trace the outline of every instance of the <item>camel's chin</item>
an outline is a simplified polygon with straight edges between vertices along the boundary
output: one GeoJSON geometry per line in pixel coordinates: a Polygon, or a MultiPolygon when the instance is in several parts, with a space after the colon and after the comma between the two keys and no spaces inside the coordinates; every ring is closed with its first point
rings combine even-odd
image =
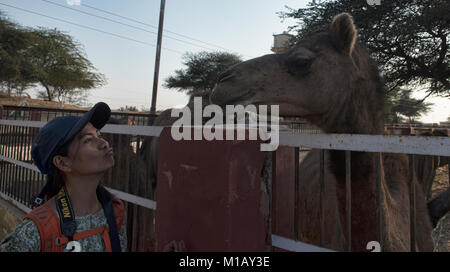
{"type": "Polygon", "coordinates": [[[288,117],[292,117],[303,118],[311,115],[313,114],[309,111],[301,107],[295,105],[289,104],[280,104],[279,107],[279,115],[281,116],[288,117]]]}

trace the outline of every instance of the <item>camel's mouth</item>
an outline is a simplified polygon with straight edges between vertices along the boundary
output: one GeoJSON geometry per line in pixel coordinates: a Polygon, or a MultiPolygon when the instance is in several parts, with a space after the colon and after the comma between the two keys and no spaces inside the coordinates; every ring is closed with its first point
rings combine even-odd
{"type": "Polygon", "coordinates": [[[284,99],[280,97],[272,97],[269,102],[262,98],[257,94],[263,93],[263,90],[255,89],[248,89],[244,91],[234,92],[227,90],[227,88],[216,85],[209,98],[211,104],[215,104],[223,108],[224,108],[228,105],[241,105],[245,107],[249,105],[253,105],[257,107],[258,111],[263,107],[260,106],[267,106],[267,113],[273,112],[278,106],[278,116],[304,118],[314,114],[301,105],[296,104],[295,101],[284,99]]]}
{"type": "Polygon", "coordinates": [[[213,89],[213,90],[209,98],[211,104],[215,104],[221,106],[219,107],[223,107],[227,105],[243,105],[250,104],[251,99],[255,96],[255,91],[250,89],[240,93],[234,93],[223,91],[217,86],[213,89]]]}

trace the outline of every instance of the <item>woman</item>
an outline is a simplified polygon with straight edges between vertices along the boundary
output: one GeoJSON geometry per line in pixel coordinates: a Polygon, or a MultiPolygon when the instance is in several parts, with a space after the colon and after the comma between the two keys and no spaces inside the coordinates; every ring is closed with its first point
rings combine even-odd
{"type": "Polygon", "coordinates": [[[114,198],[100,183],[105,172],[114,166],[113,152],[107,141],[101,138],[99,131],[106,123],[110,116],[110,109],[107,104],[100,102],[82,117],[74,116],[57,117],[46,124],[39,132],[33,143],[31,152],[34,162],[41,172],[47,175],[47,183],[37,199],[39,205],[44,198],[46,202],[29,213],[21,224],[0,243],[0,251],[124,251],[126,247],[126,232],[123,203],[118,199],[114,198]]]}

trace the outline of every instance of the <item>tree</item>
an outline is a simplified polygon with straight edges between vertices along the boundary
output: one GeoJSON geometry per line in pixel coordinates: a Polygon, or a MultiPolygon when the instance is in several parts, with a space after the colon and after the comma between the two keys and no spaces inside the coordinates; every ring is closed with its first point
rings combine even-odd
{"type": "Polygon", "coordinates": [[[428,112],[433,104],[419,99],[411,98],[412,90],[408,89],[402,89],[398,88],[397,90],[388,94],[385,105],[385,123],[401,123],[406,121],[404,117],[408,118],[409,123],[416,118],[428,112]]]}
{"type": "Polygon", "coordinates": [[[127,106],[127,105],[124,107],[120,107],[118,110],[122,112],[137,112],[139,111],[136,106],[127,106]]]}
{"type": "Polygon", "coordinates": [[[448,13],[450,9],[450,1],[446,0],[382,0],[381,5],[369,6],[366,1],[340,0],[327,0],[319,2],[312,3],[306,8],[294,9],[286,6],[287,10],[279,13],[281,18],[290,18],[297,19],[298,23],[289,27],[289,31],[297,32],[297,39],[303,37],[309,30],[318,28],[329,23],[332,17],[341,12],[349,12],[353,16],[359,32],[360,41],[365,43],[385,73],[385,78],[389,91],[393,91],[400,87],[412,88],[425,87],[429,95],[434,94],[450,97],[450,64],[449,57],[450,35],[450,17],[448,13]]]}
{"type": "Polygon", "coordinates": [[[27,50],[28,42],[30,37],[29,33],[4,17],[4,16],[0,11],[0,89],[9,96],[15,93],[23,96],[25,89],[26,89],[34,85],[33,73],[33,69],[24,52],[27,50]]]}
{"type": "Polygon", "coordinates": [[[39,97],[52,102],[56,99],[61,102],[81,103],[86,98],[88,89],[96,88],[101,86],[105,83],[105,79],[103,75],[95,72],[95,69],[91,62],[86,58],[81,45],[74,41],[72,37],[56,29],[51,29],[39,28],[32,31],[31,46],[28,52],[28,56],[33,66],[36,80],[45,88],[45,91],[39,93],[39,97]]]}
{"type": "Polygon", "coordinates": [[[81,104],[86,101],[89,89],[99,87],[106,82],[104,75],[97,73],[93,65],[87,58],[81,45],[70,36],[56,29],[36,28],[24,28],[6,18],[0,11],[0,89],[9,95],[16,94],[23,95],[25,90],[39,83],[46,90],[39,92],[38,97],[50,101],[58,100],[63,103],[81,104]]]}
{"type": "Polygon", "coordinates": [[[181,92],[185,92],[189,95],[191,95],[195,92],[200,91],[211,91],[216,83],[219,75],[230,67],[242,61],[241,57],[234,54],[223,52],[200,52],[198,53],[186,53],[183,57],[183,63],[187,68],[183,70],[176,70],[174,76],[171,76],[166,79],[164,86],[168,88],[174,88],[181,92]]]}

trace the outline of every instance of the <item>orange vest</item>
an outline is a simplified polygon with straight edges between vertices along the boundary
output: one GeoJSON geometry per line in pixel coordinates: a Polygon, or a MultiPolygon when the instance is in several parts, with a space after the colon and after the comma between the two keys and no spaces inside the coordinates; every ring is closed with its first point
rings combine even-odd
{"type": "MultiPolygon", "coordinates": [[[[62,252],[62,245],[68,243],[69,241],[67,237],[62,236],[59,219],[55,212],[45,204],[32,210],[24,219],[31,219],[37,227],[40,235],[41,245],[41,252],[62,252]]],[[[109,234],[109,226],[105,226],[77,233],[72,237],[74,241],[78,240],[101,233],[106,246],[106,251],[111,253],[111,244],[109,234]]],[[[119,231],[122,225],[124,214],[124,205],[122,201],[118,199],[114,199],[113,204],[114,213],[116,221],[117,229],[119,231]]]]}

